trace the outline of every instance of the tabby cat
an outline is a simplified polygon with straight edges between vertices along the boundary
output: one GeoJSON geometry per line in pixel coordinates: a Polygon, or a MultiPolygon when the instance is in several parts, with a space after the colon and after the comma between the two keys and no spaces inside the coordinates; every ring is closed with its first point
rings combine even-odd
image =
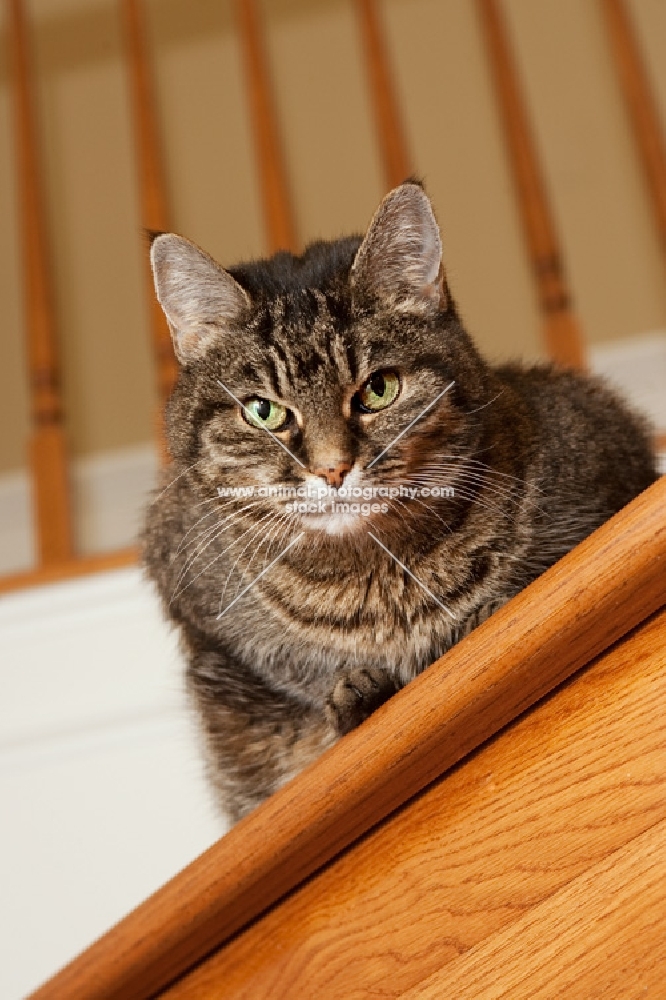
{"type": "Polygon", "coordinates": [[[232,822],[245,815],[646,487],[656,478],[647,428],[599,379],[545,365],[492,367],[480,356],[462,324],[442,268],[440,235],[430,202],[420,184],[407,182],[386,195],[364,236],[311,244],[300,257],[285,253],[225,270],[189,241],[169,233],[153,237],[151,256],[157,295],[168,320],[181,372],[166,411],[170,465],[147,513],[143,556],[169,619],[178,626],[188,663],[188,680],[206,730],[213,783],[232,822]]]}

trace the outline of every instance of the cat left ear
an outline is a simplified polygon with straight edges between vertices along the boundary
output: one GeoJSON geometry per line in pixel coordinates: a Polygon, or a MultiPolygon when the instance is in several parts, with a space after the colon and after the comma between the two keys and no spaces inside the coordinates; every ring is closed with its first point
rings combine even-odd
{"type": "Polygon", "coordinates": [[[430,201],[419,183],[407,182],[392,190],[383,200],[356,255],[351,272],[352,293],[355,298],[368,298],[383,302],[397,310],[423,312],[446,310],[448,301],[442,261],[442,246],[439,230],[430,201]]]}
{"type": "Polygon", "coordinates": [[[249,296],[233,277],[194,244],[179,236],[170,233],[157,235],[152,241],[150,254],[156,293],[170,327],[175,351],[179,361],[184,364],[203,356],[210,343],[221,331],[234,325],[250,305],[249,296]]]}

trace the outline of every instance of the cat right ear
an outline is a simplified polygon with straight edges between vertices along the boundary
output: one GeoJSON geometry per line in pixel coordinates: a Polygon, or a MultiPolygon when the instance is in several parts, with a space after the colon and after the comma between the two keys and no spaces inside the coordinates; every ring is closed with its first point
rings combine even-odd
{"type": "Polygon", "coordinates": [[[177,358],[183,365],[203,356],[210,343],[219,332],[235,324],[250,305],[249,297],[243,288],[209,256],[188,240],[174,234],[158,234],[152,241],[150,255],[156,293],[169,325],[177,358]]]}
{"type": "Polygon", "coordinates": [[[442,246],[439,230],[430,201],[419,183],[406,182],[393,190],[383,199],[356,254],[351,273],[352,293],[356,299],[368,299],[384,303],[396,310],[422,313],[448,309],[448,298],[442,263],[442,246]]]}

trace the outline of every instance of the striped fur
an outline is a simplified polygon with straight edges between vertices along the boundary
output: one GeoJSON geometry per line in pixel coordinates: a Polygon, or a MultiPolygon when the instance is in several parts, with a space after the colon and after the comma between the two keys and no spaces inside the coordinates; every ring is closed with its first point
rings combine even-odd
{"type": "Polygon", "coordinates": [[[167,411],[171,463],[146,515],[144,562],[159,590],[168,619],[179,628],[188,661],[188,679],[207,734],[212,779],[229,816],[236,820],[301,769],[654,480],[654,462],[644,424],[599,380],[549,367],[488,366],[464,330],[437,260],[439,236],[428,200],[419,185],[405,184],[387,196],[365,237],[311,245],[300,258],[284,253],[225,271],[180,237],[158,237],[153,254],[157,291],[173,330],[182,370],[167,411]],[[257,495],[260,487],[324,483],[320,472],[342,461],[352,466],[345,481],[359,488],[453,489],[453,496],[408,496],[387,501],[385,511],[331,518],[288,513],[285,500],[257,495]],[[359,388],[372,372],[389,369],[400,374],[401,394],[387,409],[369,415],[354,408],[359,388]],[[247,423],[233,397],[274,399],[295,413],[291,425],[274,437],[247,423]],[[254,490],[254,496],[220,495],[236,486],[254,490]]]}

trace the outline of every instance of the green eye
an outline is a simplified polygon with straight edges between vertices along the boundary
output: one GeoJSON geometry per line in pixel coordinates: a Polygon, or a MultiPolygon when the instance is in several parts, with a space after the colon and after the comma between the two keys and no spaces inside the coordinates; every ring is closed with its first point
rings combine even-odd
{"type": "Polygon", "coordinates": [[[396,373],[389,370],[382,370],[373,373],[361,388],[357,394],[359,406],[362,412],[375,412],[386,408],[394,402],[400,392],[400,382],[396,373]]]}
{"type": "Polygon", "coordinates": [[[288,421],[289,412],[287,408],[276,402],[262,398],[253,398],[246,403],[243,411],[243,415],[247,422],[254,426],[266,429],[273,432],[282,429],[288,421]]]}

